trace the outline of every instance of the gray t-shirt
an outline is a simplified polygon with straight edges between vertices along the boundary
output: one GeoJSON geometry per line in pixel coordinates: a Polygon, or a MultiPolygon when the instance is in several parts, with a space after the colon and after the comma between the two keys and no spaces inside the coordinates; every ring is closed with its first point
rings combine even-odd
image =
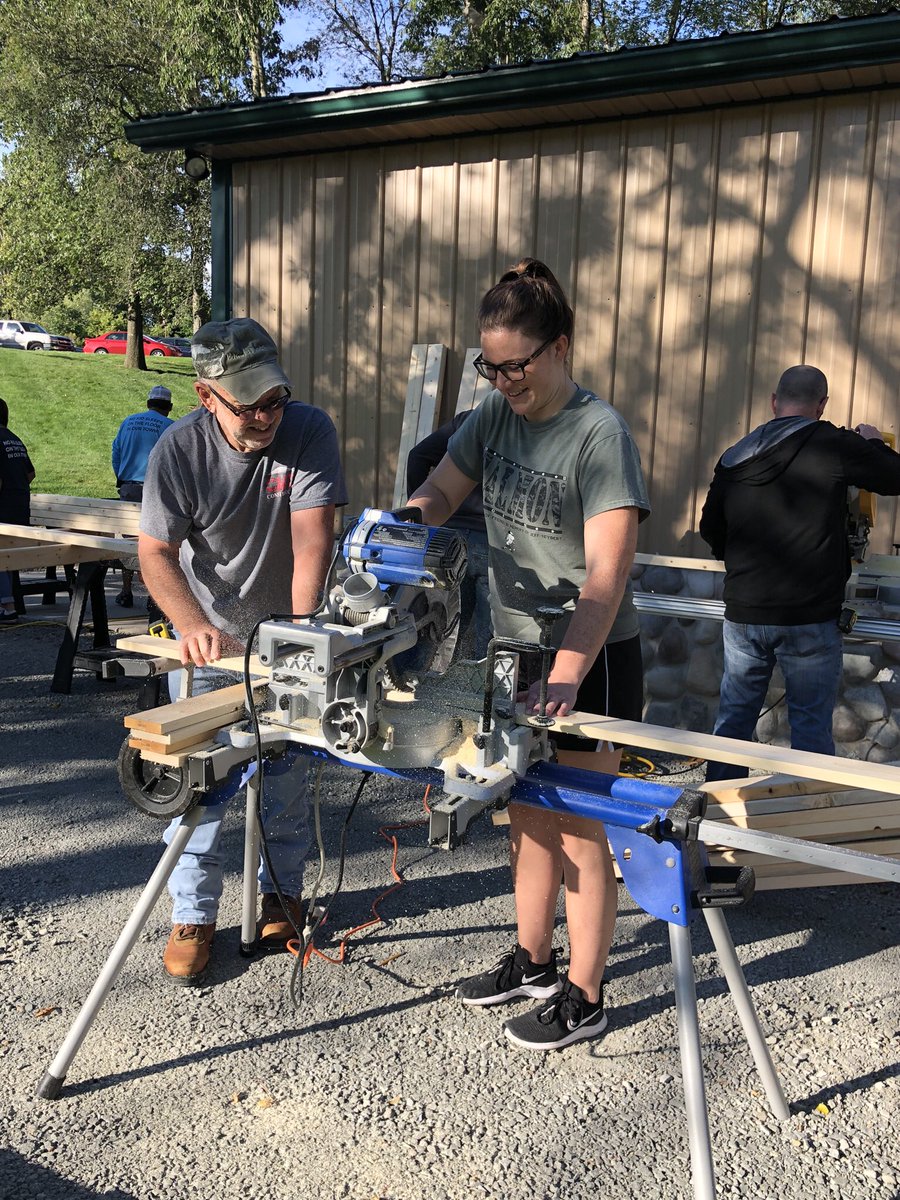
{"type": "Polygon", "coordinates": [[[257,620],[273,613],[290,613],[293,558],[290,524],[290,512],[347,502],[334,424],[325,412],[295,401],[285,407],[279,428],[269,448],[246,454],[231,448],[210,411],[199,407],[167,429],[151,452],[144,487],[140,530],[161,541],[180,544],[180,562],[197,601],[215,626],[245,641],[257,620]]]}
{"type": "MultiPolygon", "coordinates": [[[[539,605],[556,605],[571,614],[586,578],[583,526],[586,520],[602,512],[625,507],[638,507],[642,521],[650,509],[637,448],[622,417],[608,404],[580,387],[565,407],[547,422],[529,422],[514,413],[500,392],[492,391],[476,412],[452,437],[447,448],[451,459],[465,475],[481,482],[490,549],[490,586],[495,630],[499,636],[537,640],[539,628],[533,614],[539,605]]],[[[635,636],[640,631],[629,584],[607,640],[611,643],[635,636]]],[[[569,622],[568,616],[554,626],[553,644],[560,645],[569,622]]]]}

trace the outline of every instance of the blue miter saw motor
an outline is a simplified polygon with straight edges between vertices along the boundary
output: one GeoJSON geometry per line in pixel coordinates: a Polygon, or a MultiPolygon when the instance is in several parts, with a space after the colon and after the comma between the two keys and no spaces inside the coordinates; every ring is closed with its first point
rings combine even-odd
{"type": "Polygon", "coordinates": [[[387,511],[372,508],[364,509],[355,523],[344,536],[342,546],[343,556],[351,572],[370,572],[382,585],[405,584],[415,587],[452,589],[457,586],[466,572],[467,554],[464,539],[453,530],[421,524],[421,510],[413,505],[399,510],[387,511]]]}

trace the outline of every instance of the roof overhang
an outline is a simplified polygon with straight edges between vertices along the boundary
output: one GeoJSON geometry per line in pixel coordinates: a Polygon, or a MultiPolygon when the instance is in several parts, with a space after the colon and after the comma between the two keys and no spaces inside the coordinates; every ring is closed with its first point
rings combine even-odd
{"type": "Polygon", "coordinates": [[[476,73],[388,85],[293,95],[192,111],[144,117],[125,126],[127,138],[147,152],[193,148],[212,159],[239,160],[495,132],[501,130],[664,113],[848,91],[866,91],[900,84],[900,12],[894,10],[873,17],[842,19],[668,44],[508,67],[495,67],[476,73]]]}

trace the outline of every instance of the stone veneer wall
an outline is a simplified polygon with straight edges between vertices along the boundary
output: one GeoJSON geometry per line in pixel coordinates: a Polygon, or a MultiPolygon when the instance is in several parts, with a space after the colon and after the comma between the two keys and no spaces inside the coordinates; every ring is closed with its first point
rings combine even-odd
{"type": "MultiPolygon", "coordinates": [[[[645,676],[645,722],[670,727],[711,733],[716,714],[723,659],[721,621],[640,614],[645,676]]],[[[895,710],[900,706],[900,642],[845,641],[843,679],[834,716],[834,735],[838,754],[877,762],[900,760],[900,728],[895,710]]],[[[667,595],[722,599],[723,574],[635,564],[631,574],[634,590],[667,595]]],[[[776,668],[764,708],[768,709],[757,723],[756,736],[760,742],[789,747],[790,739],[786,702],[779,701],[785,691],[780,671],[776,668]]]]}

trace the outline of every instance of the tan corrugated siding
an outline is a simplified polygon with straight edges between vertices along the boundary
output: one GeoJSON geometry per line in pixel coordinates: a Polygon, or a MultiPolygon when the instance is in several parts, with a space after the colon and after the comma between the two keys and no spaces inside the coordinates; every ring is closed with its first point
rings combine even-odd
{"type": "MultiPolygon", "coordinates": [[[[340,431],[352,508],[389,499],[395,472],[410,349],[414,342],[444,342],[450,349],[442,413],[452,414],[466,348],[476,344],[475,313],[482,292],[521,254],[536,254],[554,267],[575,305],[574,377],[617,405],[633,427],[649,478],[655,517],[642,528],[643,550],[704,553],[695,528],[713,466],[722,450],[768,416],[768,398],[784,366],[813,361],[830,376],[830,417],[838,423],[867,421],[895,432],[900,341],[898,262],[900,251],[900,92],[873,92],[871,96],[827,97],[698,113],[584,124],[236,164],[233,174],[233,310],[254,316],[278,334],[298,395],[332,413],[340,431]]],[[[898,534],[891,502],[883,502],[874,542],[883,551],[898,534]]]]}

